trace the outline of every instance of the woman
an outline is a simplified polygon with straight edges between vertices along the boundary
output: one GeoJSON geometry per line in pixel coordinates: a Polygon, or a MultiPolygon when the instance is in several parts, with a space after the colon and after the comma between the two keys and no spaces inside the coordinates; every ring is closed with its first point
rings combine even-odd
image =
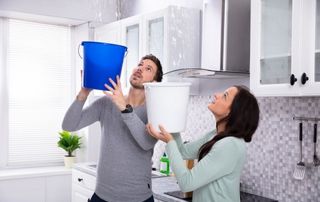
{"type": "Polygon", "coordinates": [[[159,126],[161,132],[157,132],[149,123],[147,129],[150,135],[167,143],[166,149],[171,162],[171,166],[180,187],[183,192],[188,192],[193,191],[193,202],[240,202],[240,175],[245,162],[246,152],[246,147],[245,142],[250,142],[259,122],[259,107],[256,99],[246,88],[239,86],[234,86],[229,88],[223,93],[218,93],[214,95],[214,100],[208,105],[208,109],[212,112],[216,120],[216,130],[210,132],[198,140],[184,145],[179,134],[171,134],[167,132],[164,127],[159,126]],[[198,159],[199,161],[191,170],[187,169],[183,159],[198,159]]]}

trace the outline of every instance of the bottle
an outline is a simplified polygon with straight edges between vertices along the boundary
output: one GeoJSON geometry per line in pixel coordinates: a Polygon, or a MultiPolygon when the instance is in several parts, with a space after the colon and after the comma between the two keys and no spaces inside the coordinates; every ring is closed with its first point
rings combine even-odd
{"type": "Polygon", "coordinates": [[[165,152],[162,157],[160,159],[160,173],[164,174],[168,176],[170,173],[170,162],[165,152]]]}

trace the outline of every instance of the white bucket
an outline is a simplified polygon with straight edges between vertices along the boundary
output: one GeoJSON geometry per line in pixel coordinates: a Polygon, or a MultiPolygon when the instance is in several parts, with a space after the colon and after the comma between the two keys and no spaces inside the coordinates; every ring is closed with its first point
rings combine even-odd
{"type": "Polygon", "coordinates": [[[148,122],[151,123],[154,128],[159,132],[159,125],[162,125],[169,133],[181,132],[185,130],[187,114],[187,109],[189,98],[190,87],[191,83],[171,82],[154,82],[152,83],[146,83],[144,84],[146,99],[146,103],[148,115],[148,122]]]}

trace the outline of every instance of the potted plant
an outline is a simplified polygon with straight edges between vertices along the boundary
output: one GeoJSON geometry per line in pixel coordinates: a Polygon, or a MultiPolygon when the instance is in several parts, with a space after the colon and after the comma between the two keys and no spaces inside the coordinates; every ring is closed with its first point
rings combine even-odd
{"type": "Polygon", "coordinates": [[[58,143],[58,147],[59,147],[65,150],[67,153],[64,158],[65,167],[70,168],[71,168],[74,162],[76,157],[73,154],[73,152],[77,149],[81,147],[81,141],[80,143],[81,136],[80,138],[77,134],[73,134],[68,131],[63,131],[58,133],[60,134],[60,135],[58,143]]]}

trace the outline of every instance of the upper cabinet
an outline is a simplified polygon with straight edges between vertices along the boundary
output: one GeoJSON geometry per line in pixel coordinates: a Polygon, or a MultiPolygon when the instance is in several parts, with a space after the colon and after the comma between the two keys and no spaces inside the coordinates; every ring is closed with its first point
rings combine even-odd
{"type": "Polygon", "coordinates": [[[198,67],[200,66],[201,44],[201,39],[200,35],[201,31],[201,21],[200,10],[173,6],[169,6],[168,8],[164,9],[144,15],[144,34],[143,41],[145,49],[143,55],[146,54],[151,53],[157,56],[161,60],[163,68],[163,72],[171,71],[179,68],[198,67]]]}
{"type": "Polygon", "coordinates": [[[130,18],[128,18],[117,22],[120,24],[121,36],[121,43],[126,46],[127,46],[128,50],[127,56],[126,57],[124,61],[122,70],[121,77],[122,86],[126,87],[126,88],[130,86],[129,81],[130,76],[133,70],[137,65],[143,50],[142,37],[142,28],[143,30],[142,20],[140,16],[134,16],[130,18]]]}
{"type": "Polygon", "coordinates": [[[251,2],[251,37],[250,70],[251,74],[250,79],[250,86],[253,92],[259,96],[311,96],[320,95],[320,0],[256,0],[251,2]]]}
{"type": "Polygon", "coordinates": [[[128,47],[128,52],[123,65],[123,70],[121,74],[122,86],[129,87],[129,76],[131,75],[133,68],[137,67],[137,65],[141,57],[148,54],[152,54],[159,58],[162,64],[164,73],[178,68],[195,67],[200,67],[201,43],[201,39],[200,35],[201,31],[201,19],[200,10],[196,9],[186,8],[174,6],[168,6],[170,7],[149,13],[134,16],[124,19],[102,26],[95,28],[95,40],[103,42],[122,44],[128,47]]]}

